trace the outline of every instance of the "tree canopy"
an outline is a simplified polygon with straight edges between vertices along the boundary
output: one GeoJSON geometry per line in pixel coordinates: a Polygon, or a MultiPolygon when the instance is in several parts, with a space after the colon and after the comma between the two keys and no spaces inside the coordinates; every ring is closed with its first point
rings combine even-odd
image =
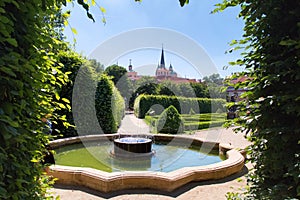
{"type": "Polygon", "coordinates": [[[112,77],[112,81],[113,81],[116,86],[118,82],[123,76],[125,76],[127,72],[126,68],[125,68],[121,66],[116,65],[112,65],[108,67],[103,71],[106,73],[106,74],[112,77]]]}

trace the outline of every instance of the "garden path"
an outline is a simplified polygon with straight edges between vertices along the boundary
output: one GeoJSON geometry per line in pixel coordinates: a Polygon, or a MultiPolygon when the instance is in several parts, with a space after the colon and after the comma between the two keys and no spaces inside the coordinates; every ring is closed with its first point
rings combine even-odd
{"type": "Polygon", "coordinates": [[[126,114],[121,123],[121,125],[119,129],[118,128],[118,133],[131,134],[149,134],[150,132],[149,126],[145,123],[143,119],[139,119],[135,117],[133,113],[126,113],[126,114]]]}

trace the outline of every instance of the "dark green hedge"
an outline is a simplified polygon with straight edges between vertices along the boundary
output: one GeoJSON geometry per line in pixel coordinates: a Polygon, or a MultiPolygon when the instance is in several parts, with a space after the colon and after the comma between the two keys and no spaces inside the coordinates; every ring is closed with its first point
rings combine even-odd
{"type": "MultiPolygon", "coordinates": [[[[150,108],[154,109],[152,106],[157,104],[162,106],[166,108],[172,105],[177,109],[179,113],[184,114],[188,114],[192,108],[196,113],[211,113],[215,112],[219,109],[225,112],[225,107],[226,101],[223,99],[219,99],[197,98],[188,98],[172,96],[154,95],[140,95],[135,101],[134,105],[134,109],[135,115],[139,118],[144,118],[146,113],[150,108]]],[[[157,113],[155,114],[159,114],[161,113],[157,113]]]]}
{"type": "Polygon", "coordinates": [[[102,128],[103,133],[108,134],[117,132],[119,126],[124,115],[124,111],[125,107],[124,101],[119,92],[115,87],[113,83],[106,74],[102,74],[97,86],[95,97],[95,101],[96,115],[101,128],[102,128]]]}
{"type": "Polygon", "coordinates": [[[216,127],[220,127],[226,122],[224,121],[201,121],[201,122],[185,123],[184,125],[184,129],[185,131],[194,130],[199,130],[209,128],[216,127]]]}

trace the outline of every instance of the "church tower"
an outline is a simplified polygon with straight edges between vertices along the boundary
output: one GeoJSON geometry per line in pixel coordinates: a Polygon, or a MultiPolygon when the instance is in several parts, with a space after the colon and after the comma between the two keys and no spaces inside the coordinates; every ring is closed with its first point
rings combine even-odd
{"type": "Polygon", "coordinates": [[[162,46],[161,56],[160,63],[157,67],[155,75],[158,77],[164,77],[168,76],[168,71],[165,66],[164,51],[163,47],[162,46]]]}
{"type": "Polygon", "coordinates": [[[161,68],[165,68],[165,64],[164,55],[164,51],[162,46],[161,58],[160,67],[161,68]]]}
{"type": "Polygon", "coordinates": [[[140,78],[138,76],[137,74],[138,73],[133,70],[133,67],[131,63],[131,59],[129,59],[129,63],[127,75],[130,80],[134,81],[140,78]]]}
{"type": "Polygon", "coordinates": [[[129,59],[129,63],[128,70],[129,72],[133,71],[132,68],[131,59],[129,59]]]}

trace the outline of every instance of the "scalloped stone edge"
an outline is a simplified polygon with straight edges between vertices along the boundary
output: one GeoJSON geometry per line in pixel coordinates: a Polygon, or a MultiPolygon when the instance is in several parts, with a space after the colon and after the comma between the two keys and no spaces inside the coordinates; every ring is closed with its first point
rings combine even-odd
{"type": "MultiPolygon", "coordinates": [[[[214,164],[203,166],[189,167],[185,167],[174,171],[168,172],[135,171],[117,172],[106,172],[90,168],[80,167],[74,167],[55,165],[50,166],[50,170],[49,175],[57,179],[56,183],[67,185],[82,186],[102,192],[107,193],[119,190],[130,189],[153,189],[170,192],[188,183],[195,181],[215,180],[224,178],[241,171],[244,166],[245,159],[243,150],[238,151],[228,144],[218,143],[212,143],[209,145],[214,145],[214,149],[218,148],[220,154],[226,155],[227,159],[223,161],[214,164]]],[[[117,134],[112,134],[110,135],[98,135],[82,136],[57,140],[51,142],[50,145],[54,148],[83,141],[91,141],[97,139],[109,139],[114,138],[117,134]]],[[[156,139],[170,140],[174,137],[187,140],[193,140],[193,143],[207,143],[196,138],[159,134],[154,136],[156,139]]]]}

